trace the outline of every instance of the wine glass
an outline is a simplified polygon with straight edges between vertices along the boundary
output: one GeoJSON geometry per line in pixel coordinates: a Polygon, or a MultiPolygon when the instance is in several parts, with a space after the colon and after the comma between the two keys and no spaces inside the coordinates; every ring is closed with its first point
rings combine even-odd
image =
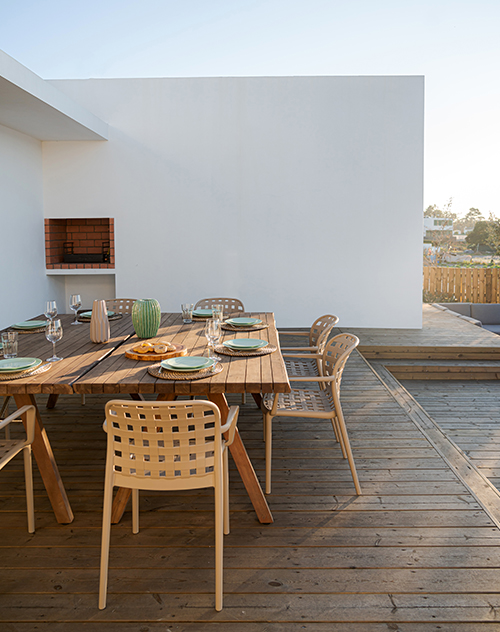
{"type": "Polygon", "coordinates": [[[55,319],[47,322],[45,333],[47,340],[53,344],[53,356],[47,359],[48,362],[53,362],[61,360],[62,358],[56,356],[55,349],[55,343],[63,337],[63,331],[60,319],[55,319]]]}
{"type": "Polygon", "coordinates": [[[47,319],[49,320],[53,320],[57,314],[58,313],[57,308],[56,300],[46,301],[46,306],[44,314],[47,319]]]}
{"type": "Polygon", "coordinates": [[[215,343],[219,340],[221,335],[220,322],[219,320],[211,318],[206,320],[205,327],[205,335],[207,339],[210,352],[209,358],[215,361],[221,360],[221,358],[215,354],[215,343]]]}
{"type": "Polygon", "coordinates": [[[77,313],[78,309],[82,306],[81,297],[79,294],[72,294],[70,297],[70,304],[69,302],[70,309],[74,311],[75,315],[75,320],[70,324],[73,325],[78,325],[82,324],[79,320],[78,322],[77,313]]]}

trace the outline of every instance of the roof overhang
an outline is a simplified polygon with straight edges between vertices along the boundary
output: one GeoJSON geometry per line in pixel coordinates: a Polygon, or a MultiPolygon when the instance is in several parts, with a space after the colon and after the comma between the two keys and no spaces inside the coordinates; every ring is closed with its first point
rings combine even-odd
{"type": "Polygon", "coordinates": [[[53,86],[2,51],[0,51],[0,124],[43,141],[108,140],[108,125],[100,119],[53,86]]]}

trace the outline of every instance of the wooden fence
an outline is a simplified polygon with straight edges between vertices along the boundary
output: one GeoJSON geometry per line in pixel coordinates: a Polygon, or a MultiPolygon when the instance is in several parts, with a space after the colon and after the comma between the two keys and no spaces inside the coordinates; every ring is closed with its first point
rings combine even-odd
{"type": "Polygon", "coordinates": [[[428,292],[433,300],[442,301],[447,298],[451,301],[478,303],[500,303],[500,268],[453,268],[429,266],[424,266],[423,285],[424,292],[428,292]]]}

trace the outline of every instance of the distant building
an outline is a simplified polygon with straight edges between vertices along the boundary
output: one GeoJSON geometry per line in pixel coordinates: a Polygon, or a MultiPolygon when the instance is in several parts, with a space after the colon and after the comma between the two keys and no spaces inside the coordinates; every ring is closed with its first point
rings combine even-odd
{"type": "Polygon", "coordinates": [[[424,224],[423,233],[424,239],[435,239],[438,235],[439,237],[448,236],[453,236],[453,220],[449,218],[442,218],[424,217],[424,224]]]}

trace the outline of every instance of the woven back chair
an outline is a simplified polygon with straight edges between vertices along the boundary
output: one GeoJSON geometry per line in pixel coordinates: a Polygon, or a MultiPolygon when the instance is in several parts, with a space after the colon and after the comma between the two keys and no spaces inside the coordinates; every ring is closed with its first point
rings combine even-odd
{"type": "Polygon", "coordinates": [[[291,377],[292,387],[294,382],[322,382],[326,386],[323,390],[299,388],[292,388],[291,393],[265,394],[262,400],[262,409],[264,416],[264,430],[266,445],[266,493],[271,493],[272,419],[276,416],[301,417],[323,419],[330,419],[336,439],[340,444],[343,455],[348,461],[357,494],[362,494],[356,470],[340,401],[340,386],[345,364],[349,356],[359,343],[359,339],[355,336],[344,333],[336,336],[328,342],[323,353],[322,363],[325,376],[317,377],[291,377]]]}
{"type": "Polygon", "coordinates": [[[116,313],[127,314],[131,314],[133,305],[137,299],[119,298],[112,299],[106,299],[106,305],[108,310],[116,313]]]}
{"type": "Polygon", "coordinates": [[[34,533],[35,529],[33,485],[32,467],[31,444],[33,443],[35,431],[35,408],[32,404],[19,409],[4,419],[0,423],[0,430],[4,428],[8,428],[9,424],[17,420],[25,414],[26,439],[22,440],[0,439],[0,470],[22,451],[24,459],[24,465],[27,507],[28,529],[28,533],[34,533]]]}
{"type": "Polygon", "coordinates": [[[297,331],[281,331],[279,336],[308,336],[309,340],[309,346],[293,347],[282,347],[282,351],[311,351],[317,353],[323,353],[328,337],[332,330],[337,324],[339,320],[337,316],[329,314],[326,314],[316,319],[311,327],[309,332],[297,331]]]}
{"type": "Polygon", "coordinates": [[[241,313],[246,312],[243,303],[239,299],[233,298],[206,298],[198,301],[195,306],[195,309],[210,309],[213,305],[218,304],[222,304],[224,309],[224,315],[228,314],[241,313]]]}
{"type": "Polygon", "coordinates": [[[230,408],[227,422],[222,427],[219,408],[209,401],[200,400],[176,402],[132,402],[121,400],[112,400],[106,406],[106,421],[105,428],[108,433],[104,501],[99,600],[99,609],[105,608],[106,603],[113,486],[132,489],[132,524],[134,533],[139,533],[139,490],[182,490],[215,487],[215,528],[216,610],[222,610],[223,588],[223,533],[229,533],[228,472],[227,447],[233,442],[238,414],[238,407],[230,408]]]}
{"type": "MultiPolygon", "coordinates": [[[[283,355],[287,372],[290,377],[304,376],[308,377],[321,376],[324,374],[322,364],[323,353],[329,337],[333,329],[337,324],[339,320],[337,316],[331,315],[324,315],[317,319],[313,324],[308,335],[309,341],[310,346],[304,347],[282,347],[283,355]]],[[[284,332],[284,335],[296,335],[298,334],[307,335],[303,332],[284,332]]]]}

